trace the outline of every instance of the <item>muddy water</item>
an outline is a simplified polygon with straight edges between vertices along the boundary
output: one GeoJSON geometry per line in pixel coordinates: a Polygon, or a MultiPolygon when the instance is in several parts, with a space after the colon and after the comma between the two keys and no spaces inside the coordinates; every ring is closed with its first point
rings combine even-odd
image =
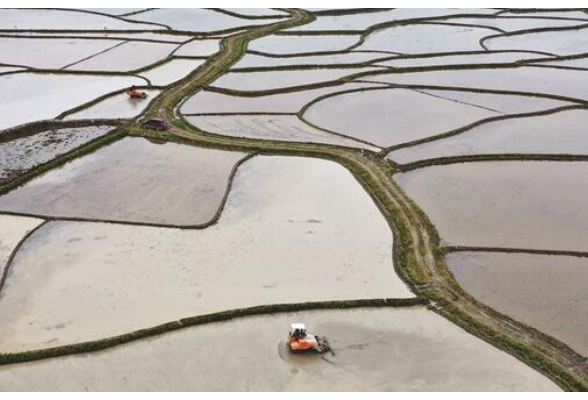
{"type": "Polygon", "coordinates": [[[448,55],[420,57],[401,57],[395,58],[385,61],[377,62],[377,65],[399,68],[405,68],[431,66],[446,65],[486,64],[507,63],[511,63],[522,60],[541,57],[535,53],[515,52],[493,52],[495,53],[482,54],[476,53],[464,55],[448,55]]]}
{"type": "Polygon", "coordinates": [[[9,259],[11,254],[17,245],[27,233],[39,225],[42,221],[41,219],[20,217],[5,215],[0,215],[0,277],[3,275],[6,264],[9,259]]]}
{"type": "Polygon", "coordinates": [[[250,43],[249,50],[252,50],[265,53],[277,55],[284,55],[308,53],[336,51],[343,51],[357,43],[360,38],[360,35],[331,35],[309,36],[279,36],[274,35],[261,38],[250,43]]]}
{"type": "Polygon", "coordinates": [[[588,214],[585,201],[588,195],[588,162],[508,162],[504,161],[456,164],[430,167],[395,175],[395,179],[407,193],[429,216],[445,242],[455,245],[588,251],[588,244],[585,239],[588,229],[588,214]]]}
{"type": "Polygon", "coordinates": [[[144,81],[138,78],[118,76],[55,75],[45,74],[20,73],[18,74],[0,76],[0,86],[4,95],[0,112],[0,130],[22,124],[45,119],[51,119],[65,111],[94,99],[105,94],[133,85],[143,85],[144,81]]]}
{"type": "Polygon", "coordinates": [[[75,356],[19,365],[0,367],[0,386],[8,390],[81,390],[104,391],[112,390],[255,391],[559,391],[558,387],[540,374],[512,357],[469,334],[435,314],[420,308],[402,309],[365,309],[305,312],[248,318],[192,328],[90,355],[75,356]],[[336,353],[323,358],[312,354],[294,355],[287,353],[282,344],[291,321],[304,321],[311,331],[328,336],[336,353]]]}
{"type": "MultiPolygon", "coordinates": [[[[142,32],[132,31],[127,31],[123,32],[102,31],[77,31],[69,35],[79,39],[90,38],[105,38],[125,40],[134,40],[157,41],[180,44],[189,40],[193,37],[192,36],[182,35],[168,34],[164,31],[159,30],[142,32]]],[[[57,36],[63,36],[64,34],[60,32],[50,31],[34,31],[30,32],[24,31],[7,31],[2,33],[3,35],[14,36],[32,36],[39,37],[54,38],[57,36]]]]}
{"type": "Polygon", "coordinates": [[[219,51],[220,47],[220,41],[216,39],[211,39],[207,40],[203,39],[204,40],[195,40],[187,43],[182,46],[173,54],[179,56],[187,56],[196,57],[209,56],[219,51]]]}
{"type": "Polygon", "coordinates": [[[104,51],[122,42],[115,40],[60,39],[50,38],[0,38],[0,63],[3,63],[44,69],[59,69],[100,52],[104,51]]]}
{"type": "Polygon", "coordinates": [[[67,70],[80,71],[98,71],[121,72],[133,71],[148,66],[164,59],[170,55],[179,45],[168,43],[134,42],[128,42],[67,68],[67,70]]]}
{"type": "Polygon", "coordinates": [[[115,18],[71,10],[67,11],[62,10],[40,9],[2,9],[0,12],[0,29],[39,30],[93,30],[104,31],[105,29],[114,30],[149,30],[164,29],[152,25],[126,22],[115,18]]]}
{"type": "Polygon", "coordinates": [[[141,11],[147,9],[139,8],[82,8],[82,10],[86,10],[110,15],[122,15],[136,12],[141,11]]]}
{"type": "Polygon", "coordinates": [[[233,68],[267,67],[271,67],[291,65],[321,65],[344,64],[351,64],[368,62],[373,60],[390,56],[390,54],[374,52],[345,52],[347,53],[310,56],[280,57],[273,57],[251,54],[246,54],[233,68]]]}
{"type": "Polygon", "coordinates": [[[86,156],[75,160],[56,170],[52,170],[0,198],[0,209],[4,210],[53,216],[182,225],[206,224],[215,215],[226,192],[229,176],[234,166],[246,154],[203,149],[175,144],[156,145],[139,138],[126,138],[86,156]]]}
{"type": "Polygon", "coordinates": [[[41,132],[34,135],[3,142],[0,142],[0,183],[8,179],[20,175],[38,165],[49,161],[57,157],[74,149],[79,146],[103,135],[112,130],[113,126],[92,126],[94,127],[74,128],[70,128],[41,132]]]}
{"type": "Polygon", "coordinates": [[[350,75],[362,72],[372,71],[377,68],[367,68],[316,69],[311,70],[275,71],[251,72],[240,73],[234,72],[226,74],[214,82],[212,86],[242,91],[258,91],[306,85],[335,80],[350,75]]]}
{"type": "Polygon", "coordinates": [[[149,104],[149,100],[157,96],[161,92],[158,90],[141,90],[148,94],[148,99],[132,99],[125,93],[119,94],[108,98],[90,107],[70,115],[65,118],[66,120],[87,119],[116,119],[133,118],[140,114],[149,104]]]}
{"type": "Polygon", "coordinates": [[[190,60],[174,59],[161,65],[140,73],[140,75],[148,79],[152,85],[159,86],[167,86],[185,77],[205,62],[202,60],[190,60]]]}
{"type": "Polygon", "coordinates": [[[303,26],[292,28],[289,30],[314,31],[327,30],[331,31],[336,30],[363,30],[371,26],[386,22],[407,19],[429,17],[451,15],[467,13],[470,14],[487,14],[494,13],[494,10],[486,9],[451,9],[417,8],[398,8],[393,10],[378,12],[363,13],[335,16],[317,16],[316,20],[303,26]]]}
{"type": "Polygon", "coordinates": [[[208,91],[200,91],[186,101],[181,108],[182,113],[187,114],[224,113],[246,113],[250,112],[263,113],[298,113],[305,105],[318,98],[325,95],[342,91],[364,88],[383,87],[382,85],[351,83],[340,85],[310,90],[253,97],[234,96],[208,91]]]}
{"type": "Polygon", "coordinates": [[[349,147],[362,148],[378,151],[380,148],[323,131],[306,124],[296,116],[286,115],[245,115],[209,116],[190,116],[186,118],[190,123],[205,131],[222,135],[249,138],[292,142],[319,143],[331,144],[349,147]]]}
{"type": "Polygon", "coordinates": [[[337,95],[313,104],[304,114],[305,119],[325,129],[351,136],[385,147],[415,140],[453,130],[485,118],[496,116],[496,112],[431,96],[410,90],[400,89],[361,91],[337,95]]]}
{"type": "Polygon", "coordinates": [[[419,90],[419,92],[428,94],[451,101],[462,103],[476,107],[484,108],[503,114],[515,114],[535,112],[545,110],[572,105],[573,103],[533,96],[511,95],[506,95],[486,93],[476,93],[464,91],[442,90],[419,90]]]}
{"type": "Polygon", "coordinates": [[[0,306],[0,350],[20,350],[87,341],[151,326],[184,317],[243,307],[277,303],[413,296],[395,273],[392,261],[392,237],[389,227],[377,208],[348,171],[334,163],[320,160],[280,157],[257,157],[240,167],[222,217],[218,223],[204,230],[182,230],[93,223],[52,223],[41,229],[27,241],[15,261],[0,306]]]}
{"type": "MultiPolygon", "coordinates": [[[[588,71],[565,70],[534,67],[521,67],[517,68],[499,68],[483,70],[437,71],[400,74],[379,75],[369,80],[391,83],[424,85],[445,86],[464,88],[474,88],[547,94],[563,96],[584,100],[588,100],[588,93],[578,82],[584,81],[588,75],[588,71]]],[[[361,80],[367,80],[364,76],[361,80]]]]}
{"type": "Polygon", "coordinates": [[[217,31],[236,28],[243,26],[248,26],[266,24],[271,23],[271,21],[263,20],[255,20],[233,17],[222,13],[207,9],[189,8],[169,8],[152,10],[139,14],[127,17],[130,19],[141,22],[152,22],[164,24],[176,30],[180,30],[200,32],[206,32],[217,31]]]}
{"type": "Polygon", "coordinates": [[[479,40],[496,32],[489,29],[458,26],[416,24],[387,28],[373,33],[368,36],[365,41],[358,49],[363,50],[385,51],[396,52],[407,54],[413,54],[436,53],[458,51],[480,51],[484,49],[479,45],[479,40]]]}
{"type": "MultiPolygon", "coordinates": [[[[453,23],[480,25],[498,28],[508,32],[521,30],[542,28],[574,26],[586,23],[578,20],[554,19],[536,17],[504,18],[490,17],[478,18],[453,18],[446,20],[446,22],[453,23]]],[[[518,50],[526,49],[526,47],[519,47],[518,50]]]]}
{"type": "MultiPolygon", "coordinates": [[[[562,56],[568,55],[579,54],[588,52],[588,29],[572,29],[568,30],[558,31],[537,32],[519,35],[498,37],[487,40],[484,44],[491,50],[504,50],[523,49],[533,51],[538,51],[550,53],[562,56]]],[[[581,21],[576,21],[577,25],[581,24],[581,21]]]]}
{"type": "Polygon", "coordinates": [[[539,153],[548,154],[588,154],[588,145],[585,128],[588,124],[588,110],[573,110],[542,116],[527,118],[520,118],[493,122],[479,126],[457,136],[392,152],[389,157],[397,162],[405,163],[423,159],[478,154],[535,154],[539,153]]]}
{"type": "Polygon", "coordinates": [[[576,257],[526,254],[458,252],[447,255],[447,264],[459,284],[467,291],[483,303],[564,342],[583,355],[588,355],[588,339],[585,334],[588,328],[588,295],[585,290],[588,279],[588,259],[576,257]]]}

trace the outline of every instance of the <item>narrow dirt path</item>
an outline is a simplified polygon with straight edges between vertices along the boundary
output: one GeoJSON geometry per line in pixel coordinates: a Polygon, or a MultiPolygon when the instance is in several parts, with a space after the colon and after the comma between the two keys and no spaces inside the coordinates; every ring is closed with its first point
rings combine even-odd
{"type": "Polygon", "coordinates": [[[221,50],[213,56],[204,64],[187,77],[171,88],[161,93],[151,105],[149,111],[145,114],[149,117],[159,116],[173,120],[178,117],[172,113],[182,100],[218,78],[244,55],[248,43],[255,39],[270,35],[280,30],[306,24],[315,19],[311,14],[303,10],[294,9],[289,11],[290,19],[248,30],[244,32],[226,37],[221,43],[221,50]]]}
{"type": "Polygon", "coordinates": [[[325,145],[275,142],[227,137],[203,133],[189,126],[175,111],[184,98],[193,94],[222,75],[243,56],[249,41],[271,34],[279,30],[308,23],[314,18],[304,10],[289,9],[290,19],[239,33],[224,39],[221,50],[206,63],[178,85],[162,93],[154,102],[147,113],[147,117],[160,116],[166,118],[172,127],[166,133],[146,132],[137,125],[130,127],[131,132],[138,135],[187,140],[199,146],[254,152],[264,154],[314,157],[332,160],[343,165],[352,172],[377,204],[389,222],[395,238],[395,266],[401,276],[416,293],[430,300],[432,309],[473,334],[506,351],[547,375],[567,390],[586,390],[588,386],[588,365],[585,358],[554,339],[521,324],[481,304],[462,290],[446,269],[436,230],[422,211],[416,206],[393,180],[394,168],[379,158],[361,155],[358,150],[325,145]]]}

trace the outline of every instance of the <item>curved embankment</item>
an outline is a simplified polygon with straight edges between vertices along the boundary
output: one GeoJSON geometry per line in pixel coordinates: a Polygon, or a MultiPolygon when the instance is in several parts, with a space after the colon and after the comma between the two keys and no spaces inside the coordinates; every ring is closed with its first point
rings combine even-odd
{"type": "MultiPolygon", "coordinates": [[[[313,157],[333,160],[349,169],[363,186],[386,217],[394,234],[394,248],[395,268],[416,294],[429,300],[436,311],[468,331],[502,349],[546,374],[566,390],[588,390],[588,368],[585,359],[560,342],[504,316],[478,302],[460,288],[447,270],[436,230],[424,214],[404,193],[392,178],[394,170],[389,163],[379,158],[362,155],[359,151],[331,146],[296,143],[284,143],[224,137],[203,133],[192,127],[175,113],[178,105],[187,97],[219,77],[240,59],[250,41],[283,29],[305,24],[313,20],[313,16],[304,10],[287,10],[292,18],[277,23],[256,27],[223,39],[221,50],[186,78],[160,94],[151,105],[145,117],[163,116],[172,124],[168,132],[146,131],[137,124],[126,126],[126,134],[145,136],[195,144],[201,146],[273,154],[313,157]]],[[[43,354],[30,354],[22,353],[0,357],[0,363],[14,363],[67,354],[98,350],[112,346],[111,340],[107,339],[91,346],[82,343],[69,351],[61,349],[43,354]]],[[[179,328],[184,323],[173,323],[169,326],[155,327],[153,332],[137,332],[138,336],[117,338],[118,344],[179,328]]],[[[186,321],[195,324],[205,321],[186,321]]]]}

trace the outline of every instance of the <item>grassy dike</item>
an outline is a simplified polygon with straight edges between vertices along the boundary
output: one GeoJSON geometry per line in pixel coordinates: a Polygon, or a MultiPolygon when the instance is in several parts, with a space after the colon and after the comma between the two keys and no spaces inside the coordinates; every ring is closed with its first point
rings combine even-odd
{"type": "Polygon", "coordinates": [[[79,354],[103,350],[143,339],[149,338],[181,329],[212,323],[227,321],[238,318],[280,313],[286,313],[311,310],[318,310],[384,307],[402,307],[423,305],[426,301],[420,298],[410,298],[408,299],[366,299],[343,301],[334,301],[278,304],[236,309],[215,313],[189,317],[129,333],[92,341],[38,350],[34,350],[15,353],[0,353],[0,365],[5,365],[35,361],[69,355],[79,354]]]}

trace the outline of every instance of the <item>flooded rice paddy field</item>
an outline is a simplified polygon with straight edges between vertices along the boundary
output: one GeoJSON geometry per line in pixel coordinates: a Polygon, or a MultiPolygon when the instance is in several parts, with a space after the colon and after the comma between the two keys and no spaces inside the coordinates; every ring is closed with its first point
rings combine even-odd
{"type": "Polygon", "coordinates": [[[588,213],[585,206],[585,200],[588,193],[588,164],[583,162],[515,161],[497,161],[493,162],[465,163],[433,166],[395,175],[397,182],[425,211],[437,228],[443,241],[452,245],[580,251],[588,251],[588,245],[585,240],[588,224],[588,213]]]}
{"type": "Polygon", "coordinates": [[[426,24],[414,24],[383,29],[370,34],[357,49],[364,50],[398,52],[408,54],[420,54],[439,53],[455,51],[471,51],[482,50],[479,40],[495,32],[486,28],[478,28],[463,26],[426,24]]]}
{"type": "Polygon", "coordinates": [[[88,126],[90,127],[72,128],[67,128],[44,131],[27,136],[0,141],[0,185],[11,178],[19,176],[37,166],[52,160],[92,140],[105,135],[115,128],[111,126],[88,126]]]}
{"type": "Polygon", "coordinates": [[[402,89],[378,89],[340,93],[323,99],[311,105],[303,114],[304,118],[319,127],[335,132],[358,138],[382,147],[386,147],[423,138],[453,130],[496,115],[496,112],[462,103],[447,100],[415,91],[402,89]]]}
{"type": "Polygon", "coordinates": [[[0,215],[0,276],[4,275],[6,266],[9,259],[17,246],[24,236],[40,225],[44,221],[34,218],[28,218],[4,215],[0,215]]]}
{"type": "Polygon", "coordinates": [[[128,19],[140,22],[161,24],[175,30],[181,31],[204,32],[212,32],[221,31],[243,27],[265,24],[277,21],[258,19],[252,19],[240,18],[229,15],[210,9],[182,8],[174,8],[172,9],[154,9],[138,14],[129,16],[128,19]]]}
{"type": "Polygon", "coordinates": [[[234,137],[292,142],[315,143],[330,144],[348,147],[361,148],[378,151],[379,148],[370,144],[332,133],[319,129],[305,123],[294,115],[204,115],[200,116],[186,116],[187,121],[199,129],[211,133],[234,137]]]}
{"type": "MultiPolygon", "coordinates": [[[[379,210],[350,173],[336,163],[320,160],[283,157],[257,157],[240,166],[219,223],[203,230],[157,229],[124,225],[66,222],[52,222],[35,233],[24,245],[13,262],[3,294],[0,317],[4,322],[0,328],[0,351],[13,351],[75,343],[128,332],[189,316],[265,304],[373,298],[406,298],[414,296],[395,273],[392,261],[392,235],[379,210]]],[[[170,207],[170,201],[160,200],[170,207]]]]}
{"type": "Polygon", "coordinates": [[[140,85],[144,83],[143,79],[127,76],[103,76],[52,74],[20,73],[0,76],[0,86],[5,95],[0,112],[0,137],[2,129],[10,128],[26,123],[55,118],[60,114],[109,93],[123,89],[132,85],[140,85]]]}
{"type": "MultiPolygon", "coordinates": [[[[0,289],[0,354],[101,339],[185,317],[249,306],[317,301],[414,297],[395,270],[391,228],[369,194],[379,188],[363,187],[339,164],[318,159],[270,156],[277,147],[282,155],[305,146],[318,156],[335,151],[386,173],[422,209],[439,233],[442,247],[449,246],[445,262],[460,286],[477,300],[570,346],[576,352],[586,356],[584,274],[586,247],[586,109],[586,43],[588,13],[584,10],[434,9],[312,9],[315,20],[255,39],[238,49],[221,46],[222,37],[291,19],[289,12],[273,9],[4,9],[0,10],[0,89],[5,96],[0,111],[0,269],[18,246],[0,289]],[[59,158],[113,129],[100,120],[90,127],[72,128],[72,120],[131,119],[128,135],[156,138],[123,137],[63,164],[59,158]],[[181,94],[171,132],[158,134],[140,127],[143,112],[161,116],[166,106],[151,99],[167,100],[181,94]],[[206,138],[231,145],[227,150],[197,147],[169,139],[181,131],[191,140],[203,140],[188,125],[220,136],[206,138]],[[148,92],[148,100],[129,100],[124,91],[133,84],[148,92]],[[59,166],[40,174],[39,166],[54,159],[59,166]],[[235,137],[251,139],[246,150],[236,145],[235,137]],[[258,147],[267,155],[246,159],[258,147]],[[14,177],[32,176],[16,188],[14,177]],[[28,236],[45,218],[51,220],[28,236]]],[[[93,354],[0,368],[0,387],[13,389],[178,390],[204,389],[265,390],[556,390],[556,385],[531,368],[422,308],[320,311],[247,318],[188,330],[93,354]],[[288,322],[299,318],[332,340],[337,356],[296,358],[284,351],[283,342],[288,322]],[[231,352],[198,345],[221,337],[231,352]],[[254,331],[255,346],[237,346],[254,331]],[[253,362],[265,373],[245,367],[253,362]]]]}
{"type": "Polygon", "coordinates": [[[432,89],[414,89],[420,92],[435,97],[483,109],[503,115],[532,113],[560,108],[573,105],[576,103],[536,96],[532,94],[520,93],[519,95],[476,92],[461,90],[442,89],[438,90],[432,89]]]}
{"type": "Polygon", "coordinates": [[[490,122],[473,128],[459,135],[395,151],[389,154],[388,158],[403,164],[420,160],[441,157],[451,157],[467,155],[492,154],[588,154],[588,144],[585,127],[588,123],[588,109],[572,109],[539,116],[514,118],[490,122]]]}
{"type": "Polygon", "coordinates": [[[204,60],[176,59],[171,60],[140,73],[140,75],[148,80],[153,86],[167,86],[184,78],[204,63],[204,60]]]}
{"type": "Polygon", "coordinates": [[[572,27],[568,30],[550,31],[517,34],[509,36],[499,36],[491,38],[485,41],[484,44],[489,50],[503,50],[524,49],[541,52],[554,54],[560,56],[565,56],[588,52],[588,30],[585,26],[588,20],[579,22],[585,25],[580,29],[572,27]]]}
{"type": "Polygon", "coordinates": [[[281,89],[328,82],[337,80],[344,77],[364,72],[373,71],[379,69],[378,67],[363,67],[361,68],[344,68],[314,69],[287,71],[240,72],[231,72],[223,76],[212,84],[214,87],[237,91],[259,91],[281,89]]]}
{"type": "Polygon", "coordinates": [[[588,354],[588,341],[585,334],[588,324],[587,312],[588,296],[585,289],[588,278],[588,258],[554,255],[513,253],[465,252],[449,253],[446,259],[448,267],[459,284],[472,295],[487,305],[520,321],[536,328],[566,343],[583,355],[588,354]]]}
{"type": "Polygon", "coordinates": [[[564,97],[584,101],[588,100],[588,93],[577,83],[584,80],[588,75],[588,71],[576,70],[553,69],[541,67],[523,66],[514,68],[504,68],[418,72],[401,74],[388,74],[376,75],[371,78],[362,75],[361,79],[396,84],[422,86],[436,86],[458,88],[490,90],[510,92],[521,92],[564,97]]]}
{"type": "Polygon", "coordinates": [[[130,41],[111,48],[111,49],[105,52],[93,56],[66,68],[67,70],[82,71],[93,71],[122,72],[138,70],[158,62],[168,57],[179,45],[171,43],[160,43],[133,41],[130,41]]]}
{"type": "MultiPolygon", "coordinates": [[[[149,103],[141,99],[130,99],[126,93],[122,93],[111,96],[77,112],[70,114],[63,119],[68,120],[93,119],[122,119],[135,117],[143,112],[149,103]]],[[[158,90],[142,90],[147,94],[149,98],[154,98],[162,91],[158,90]]]]}
{"type": "Polygon", "coordinates": [[[188,42],[177,49],[173,54],[177,56],[192,57],[207,57],[219,51],[220,47],[220,41],[217,39],[210,39],[208,40],[195,40],[188,42]]]}
{"type": "Polygon", "coordinates": [[[22,213],[58,217],[188,226],[207,223],[215,216],[226,193],[230,175],[236,165],[247,154],[205,149],[171,143],[157,144],[141,138],[126,138],[86,156],[77,159],[59,168],[46,173],[30,181],[26,184],[0,197],[0,210],[22,213]]]}
{"type": "Polygon", "coordinates": [[[0,386],[9,390],[53,390],[132,391],[136,390],[171,391],[205,390],[214,391],[458,391],[559,391],[557,386],[534,370],[508,355],[477,339],[439,316],[422,308],[402,309],[363,309],[328,311],[311,311],[241,319],[191,328],[87,356],[82,355],[11,366],[0,367],[0,386]],[[310,331],[325,333],[330,339],[336,355],[291,355],[285,348],[285,333],[291,320],[305,320],[310,331]],[[224,351],[219,351],[219,339],[224,351]]]}
{"type": "Polygon", "coordinates": [[[78,30],[94,30],[98,31],[111,30],[150,30],[165,29],[162,27],[148,24],[129,22],[118,18],[114,18],[109,16],[71,10],[43,9],[2,9],[0,12],[0,30],[65,30],[69,31],[78,30]]]}
{"type": "Polygon", "coordinates": [[[297,66],[302,66],[325,65],[331,66],[344,65],[362,65],[373,64],[381,60],[385,60],[393,56],[389,54],[370,51],[347,51],[342,53],[330,53],[314,55],[294,54],[287,56],[279,56],[268,54],[249,53],[234,67],[239,68],[273,68],[297,66]]]}
{"type": "Polygon", "coordinates": [[[347,49],[356,44],[359,40],[359,36],[349,35],[342,35],[300,36],[294,36],[290,35],[282,36],[273,35],[256,41],[249,47],[249,50],[278,56],[282,55],[342,51],[347,49]]]}
{"type": "Polygon", "coordinates": [[[261,96],[241,96],[209,91],[200,91],[185,101],[181,108],[181,112],[185,115],[216,114],[263,113],[289,113],[294,114],[299,112],[307,105],[315,100],[327,95],[335,93],[367,88],[386,87],[382,85],[368,83],[349,83],[315,89],[301,90],[292,92],[272,94],[261,96]]]}
{"type": "Polygon", "coordinates": [[[41,69],[61,69],[114,47],[123,43],[117,40],[89,40],[81,38],[70,38],[66,39],[58,38],[38,38],[4,37],[0,39],[0,63],[3,63],[41,69]]]}

